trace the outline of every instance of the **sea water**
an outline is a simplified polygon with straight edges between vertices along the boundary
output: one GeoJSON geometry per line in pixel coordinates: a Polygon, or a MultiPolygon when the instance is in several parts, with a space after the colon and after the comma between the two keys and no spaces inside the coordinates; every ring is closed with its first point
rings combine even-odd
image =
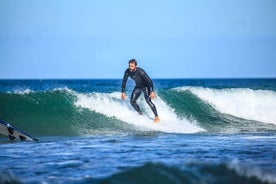
{"type": "Polygon", "coordinates": [[[25,142],[11,141],[5,136],[0,137],[0,183],[140,183],[276,183],[276,79],[159,79],[153,81],[157,97],[154,101],[161,120],[159,124],[153,123],[153,114],[141,95],[138,102],[145,115],[140,116],[134,111],[129,102],[132,89],[135,85],[132,81],[128,81],[126,93],[128,97],[125,101],[120,100],[121,80],[0,80],[0,118],[38,138],[39,142],[25,142]]]}

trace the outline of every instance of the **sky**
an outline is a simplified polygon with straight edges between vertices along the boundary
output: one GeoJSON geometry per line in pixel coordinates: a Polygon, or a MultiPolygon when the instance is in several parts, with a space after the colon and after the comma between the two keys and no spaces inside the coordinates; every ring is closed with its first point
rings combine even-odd
{"type": "Polygon", "coordinates": [[[276,78],[276,0],[150,0],[59,0],[0,0],[0,79],[99,79],[122,78],[124,72],[130,59],[135,58],[138,62],[138,66],[144,68],[151,78],[276,78]]]}

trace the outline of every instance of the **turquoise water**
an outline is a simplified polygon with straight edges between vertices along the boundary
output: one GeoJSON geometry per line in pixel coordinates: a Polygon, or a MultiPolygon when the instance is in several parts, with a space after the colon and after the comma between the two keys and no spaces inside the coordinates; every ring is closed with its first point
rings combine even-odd
{"type": "MultiPolygon", "coordinates": [[[[10,142],[7,137],[0,137],[0,179],[0,183],[8,181],[28,183],[154,183],[276,183],[275,169],[276,165],[276,79],[217,79],[161,80],[154,80],[157,97],[154,101],[161,119],[160,123],[155,125],[152,121],[153,115],[142,96],[138,101],[144,112],[145,116],[138,116],[129,104],[129,97],[125,102],[120,99],[121,80],[0,80],[0,118],[38,138],[40,142],[10,142]]],[[[127,91],[128,98],[135,84],[129,80],[127,91]]]]}

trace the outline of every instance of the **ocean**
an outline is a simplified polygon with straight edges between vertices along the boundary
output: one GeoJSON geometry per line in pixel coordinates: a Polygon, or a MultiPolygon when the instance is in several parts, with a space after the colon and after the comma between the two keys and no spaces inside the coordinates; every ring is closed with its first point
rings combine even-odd
{"type": "Polygon", "coordinates": [[[145,115],[139,116],[130,105],[129,98],[135,83],[128,79],[126,101],[120,100],[121,80],[117,79],[67,80],[0,80],[0,118],[38,139],[38,142],[22,141],[10,141],[6,136],[0,136],[0,183],[80,183],[115,183],[164,183],[175,184],[186,183],[197,184],[222,183],[226,184],[241,183],[276,183],[276,79],[157,79],[153,80],[157,97],[153,101],[157,108],[161,120],[159,124],[153,123],[153,115],[142,94],[138,102],[145,115]]]}

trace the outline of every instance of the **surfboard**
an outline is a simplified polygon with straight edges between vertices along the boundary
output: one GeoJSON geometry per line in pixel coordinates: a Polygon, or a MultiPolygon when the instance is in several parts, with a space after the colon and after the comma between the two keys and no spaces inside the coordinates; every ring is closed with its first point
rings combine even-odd
{"type": "Polygon", "coordinates": [[[11,125],[7,122],[4,122],[6,121],[0,119],[0,134],[10,137],[8,138],[13,141],[13,140],[28,141],[38,141],[38,139],[34,138],[23,131],[11,125]]]}

